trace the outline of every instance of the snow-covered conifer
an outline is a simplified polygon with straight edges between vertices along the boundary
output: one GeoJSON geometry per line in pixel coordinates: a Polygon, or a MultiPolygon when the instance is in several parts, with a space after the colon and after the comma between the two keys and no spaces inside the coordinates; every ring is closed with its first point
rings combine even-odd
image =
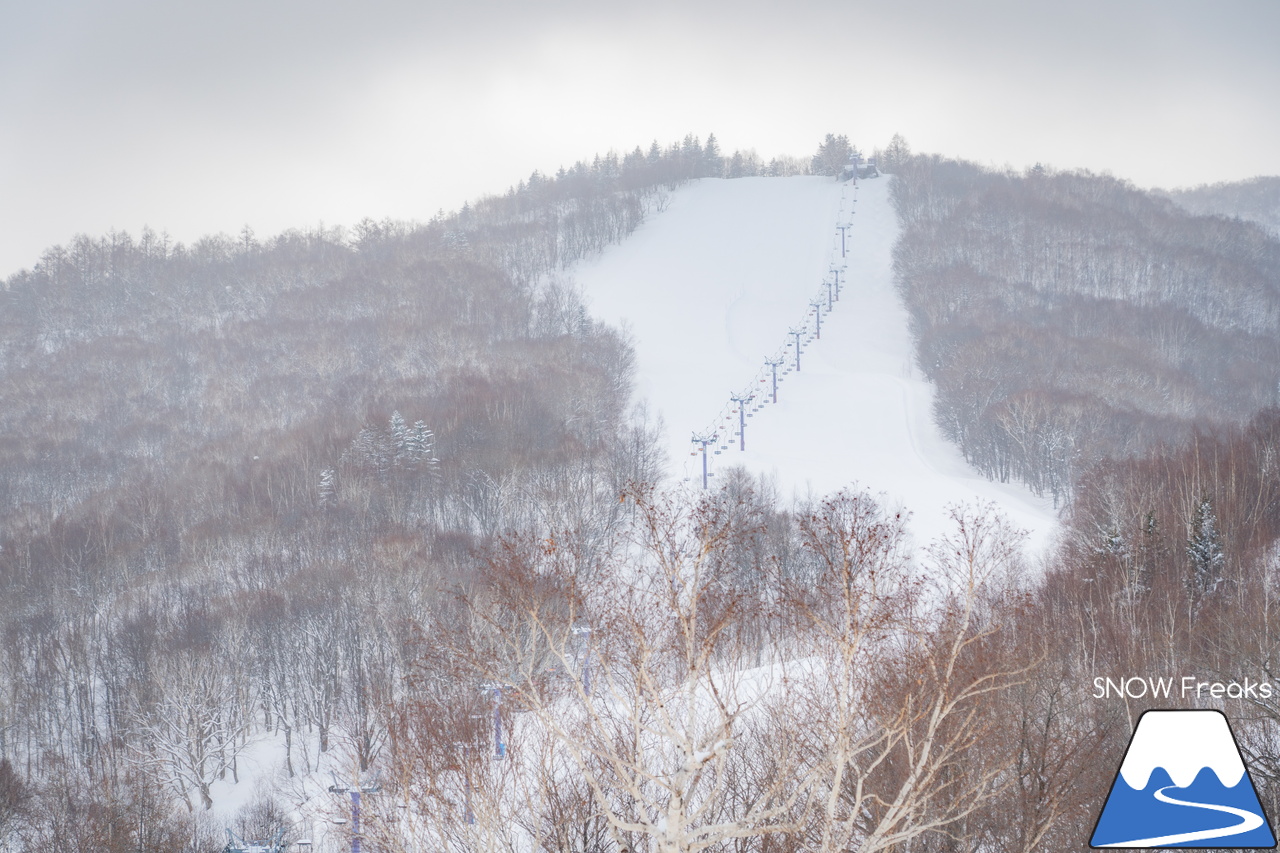
{"type": "Polygon", "coordinates": [[[330,467],[321,472],[318,488],[319,498],[320,504],[324,506],[330,505],[336,501],[337,494],[336,483],[336,471],[330,467]]]}
{"type": "Polygon", "coordinates": [[[1203,497],[1198,504],[1193,517],[1187,551],[1191,564],[1191,586],[1196,593],[1212,593],[1222,580],[1226,558],[1211,500],[1203,497]]]}
{"type": "Polygon", "coordinates": [[[415,467],[433,467],[436,463],[434,451],[434,434],[426,425],[424,421],[417,420],[407,437],[410,458],[415,467]]]}
{"type": "Polygon", "coordinates": [[[411,453],[409,445],[410,434],[405,419],[397,409],[392,414],[389,423],[389,433],[392,457],[396,466],[411,464],[411,453]]]}

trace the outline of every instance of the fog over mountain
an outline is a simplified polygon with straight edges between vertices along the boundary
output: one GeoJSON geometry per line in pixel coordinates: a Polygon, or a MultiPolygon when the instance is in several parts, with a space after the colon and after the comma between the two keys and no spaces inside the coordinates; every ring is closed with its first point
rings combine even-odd
{"type": "Polygon", "coordinates": [[[932,0],[885,3],[806,0],[786,7],[760,2],[605,4],[584,2],[443,4],[377,0],[356,8],[332,2],[182,4],[134,0],[104,6],[82,0],[55,0],[6,8],[0,36],[0,275],[33,265],[46,246],[114,228],[137,233],[145,223],[187,243],[209,232],[237,233],[246,223],[261,235],[318,223],[352,225],[365,216],[426,219],[484,192],[500,192],[534,170],[551,171],[591,151],[627,148],[655,136],[664,146],[694,128],[715,131],[726,149],[754,147],[765,157],[802,151],[835,126],[846,129],[865,145],[880,145],[900,131],[920,150],[941,151],[986,163],[1108,170],[1147,186],[1178,187],[1278,173],[1280,66],[1271,36],[1280,29],[1280,10],[1268,0],[1236,0],[1210,8],[1188,0],[1035,4],[988,0],[960,5],[932,0]]]}

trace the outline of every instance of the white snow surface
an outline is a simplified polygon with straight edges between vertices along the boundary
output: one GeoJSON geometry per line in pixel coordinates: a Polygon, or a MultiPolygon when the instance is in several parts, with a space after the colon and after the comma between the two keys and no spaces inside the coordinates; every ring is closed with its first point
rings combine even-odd
{"type": "Polygon", "coordinates": [[[1194,710],[1158,711],[1152,710],[1142,716],[1119,771],[1126,784],[1136,790],[1144,790],[1155,767],[1164,767],[1176,787],[1184,788],[1191,785],[1201,768],[1210,768],[1225,787],[1234,787],[1245,774],[1246,770],[1225,716],[1216,710],[1194,710]]]}
{"type": "Polygon", "coordinates": [[[907,312],[892,284],[891,253],[899,228],[889,198],[889,177],[842,184],[826,177],[787,178],[706,179],[683,186],[625,242],[577,265],[572,272],[595,316],[630,330],[636,347],[638,396],[664,421],[671,477],[701,487],[703,462],[690,436],[719,434],[708,455],[712,477],[731,464],[774,479],[783,497],[818,497],[855,484],[912,513],[911,529],[920,544],[952,530],[949,507],[988,501],[1028,535],[1029,552],[1043,555],[1058,524],[1051,503],[1019,486],[992,483],[973,470],[932,421],[933,388],[916,370],[907,312]],[[739,450],[738,413],[729,396],[746,391],[756,395],[748,410],[745,450],[739,450]],[[771,371],[764,361],[781,358],[777,405],[771,403],[771,371]],[[828,313],[828,281],[840,266],[841,295],[828,313]],[[812,299],[823,302],[821,338],[815,341],[812,299]],[[797,373],[792,328],[805,327],[797,373]],[[837,224],[849,225],[844,259],[837,224]]]}

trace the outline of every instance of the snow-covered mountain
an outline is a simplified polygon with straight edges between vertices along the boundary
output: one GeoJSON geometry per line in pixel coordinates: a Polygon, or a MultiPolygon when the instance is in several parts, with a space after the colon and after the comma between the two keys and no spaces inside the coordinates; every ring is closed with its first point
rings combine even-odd
{"type": "Polygon", "coordinates": [[[1120,769],[1120,775],[1110,792],[1090,842],[1093,847],[1132,848],[1203,846],[1206,841],[1217,840],[1237,849],[1273,849],[1276,842],[1223,713],[1215,710],[1149,710],[1142,715],[1120,769]]]}
{"type": "Polygon", "coordinates": [[[638,393],[664,421],[671,477],[701,486],[702,458],[691,436],[719,436],[708,457],[711,476],[734,464],[774,478],[783,496],[821,495],[855,483],[911,511],[916,538],[924,543],[949,529],[948,505],[991,500],[1015,525],[1028,530],[1033,551],[1043,551],[1056,524],[1051,505],[1020,487],[989,482],[972,470],[932,422],[932,388],[915,369],[907,313],[892,284],[891,251],[899,228],[889,198],[890,178],[843,184],[819,177],[698,180],[674,192],[665,210],[652,216],[630,239],[577,266],[573,272],[596,316],[630,329],[637,351],[638,393]],[[755,394],[745,413],[745,450],[737,433],[740,416],[730,396],[755,394]],[[773,371],[765,360],[780,361],[777,404],[772,403],[773,371]],[[813,301],[821,304],[821,339],[817,339],[813,301]],[[793,329],[801,329],[798,373],[793,329]],[[841,288],[838,302],[833,297],[837,269],[841,288]]]}
{"type": "Polygon", "coordinates": [[[1143,714],[1120,770],[1126,784],[1137,790],[1145,789],[1152,772],[1159,766],[1165,769],[1174,785],[1184,787],[1190,786],[1203,768],[1211,769],[1224,787],[1235,787],[1246,771],[1224,715],[1214,710],[1182,711],[1153,711],[1143,714]]]}

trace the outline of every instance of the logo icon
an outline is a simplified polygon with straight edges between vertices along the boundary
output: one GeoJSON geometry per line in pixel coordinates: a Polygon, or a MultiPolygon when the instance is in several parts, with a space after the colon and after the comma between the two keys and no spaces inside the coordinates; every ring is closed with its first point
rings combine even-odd
{"type": "Polygon", "coordinates": [[[1277,842],[1260,803],[1225,714],[1215,710],[1148,710],[1140,718],[1089,843],[1092,848],[1274,848],[1277,842]]]}

